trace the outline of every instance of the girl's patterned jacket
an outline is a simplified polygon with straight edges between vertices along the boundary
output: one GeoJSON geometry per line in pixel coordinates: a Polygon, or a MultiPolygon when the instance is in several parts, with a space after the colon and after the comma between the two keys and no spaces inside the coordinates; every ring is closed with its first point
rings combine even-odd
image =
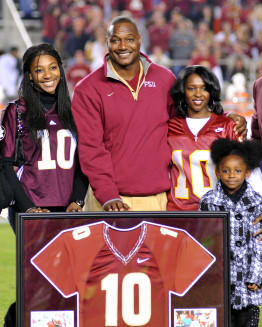
{"type": "Polygon", "coordinates": [[[252,235],[259,229],[258,225],[251,224],[262,212],[262,198],[257,192],[256,193],[248,182],[247,187],[236,204],[226,195],[219,180],[214,190],[210,190],[201,198],[199,208],[203,211],[229,211],[230,217],[230,268],[231,290],[231,303],[234,309],[239,310],[250,305],[262,305],[262,288],[257,291],[250,291],[247,287],[247,283],[254,283],[261,287],[262,282],[262,241],[260,242],[252,235]]]}

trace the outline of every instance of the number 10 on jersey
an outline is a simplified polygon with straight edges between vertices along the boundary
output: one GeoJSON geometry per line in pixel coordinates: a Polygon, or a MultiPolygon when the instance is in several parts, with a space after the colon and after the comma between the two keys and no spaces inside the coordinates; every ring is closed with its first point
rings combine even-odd
{"type": "Polygon", "coordinates": [[[148,323],[151,318],[151,282],[149,277],[144,273],[133,272],[135,273],[129,273],[125,275],[122,281],[122,293],[119,292],[119,277],[117,273],[112,273],[103,278],[101,282],[101,288],[105,293],[105,326],[118,326],[118,312],[119,302],[121,299],[122,306],[121,310],[123,321],[129,326],[142,326],[148,323]],[[138,312],[135,312],[135,288],[137,288],[138,297],[138,312]]]}

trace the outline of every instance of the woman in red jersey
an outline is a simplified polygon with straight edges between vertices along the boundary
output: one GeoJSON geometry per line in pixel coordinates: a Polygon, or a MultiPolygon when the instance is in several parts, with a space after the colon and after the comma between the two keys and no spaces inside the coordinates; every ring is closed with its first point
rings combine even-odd
{"type": "Polygon", "coordinates": [[[201,196],[215,186],[216,178],[214,167],[210,157],[210,146],[215,139],[222,138],[238,139],[238,135],[234,131],[234,121],[223,114],[223,110],[220,100],[220,95],[221,91],[218,79],[210,70],[203,66],[188,66],[180,72],[176,81],[171,90],[171,95],[174,101],[176,109],[176,116],[169,121],[168,138],[168,142],[172,151],[172,157],[171,178],[172,184],[168,196],[168,201],[167,210],[181,210],[185,211],[198,210],[198,204],[201,196]]]}

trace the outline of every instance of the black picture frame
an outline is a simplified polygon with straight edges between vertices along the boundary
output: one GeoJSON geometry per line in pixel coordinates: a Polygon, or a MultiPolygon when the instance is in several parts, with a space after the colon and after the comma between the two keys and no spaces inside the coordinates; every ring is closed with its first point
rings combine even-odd
{"type": "MultiPolygon", "coordinates": [[[[60,233],[68,230],[87,225],[91,227],[105,223],[119,229],[132,229],[141,223],[150,226],[158,226],[174,228],[185,232],[214,256],[215,260],[205,272],[182,297],[169,292],[171,309],[169,313],[169,327],[175,327],[180,325],[175,323],[175,317],[181,310],[193,312],[209,309],[216,314],[216,327],[230,327],[229,260],[229,221],[227,212],[96,212],[83,212],[81,213],[52,213],[30,214],[19,214],[17,221],[17,315],[18,327],[34,327],[32,320],[32,315],[41,312],[60,311],[73,312],[73,327],[79,327],[79,315],[76,297],[64,298],[36,268],[32,263],[32,258],[60,233]]],[[[154,323],[150,322],[144,326],[156,327],[154,323]]],[[[188,265],[197,258],[188,258],[188,265]]],[[[118,326],[129,326],[124,324],[118,326]]],[[[175,268],[170,267],[171,271],[175,268]]],[[[102,323],[101,327],[106,326],[102,323]]]]}

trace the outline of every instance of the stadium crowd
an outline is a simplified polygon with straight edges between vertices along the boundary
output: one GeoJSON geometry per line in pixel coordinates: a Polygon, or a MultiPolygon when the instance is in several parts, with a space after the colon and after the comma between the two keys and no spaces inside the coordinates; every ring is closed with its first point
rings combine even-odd
{"type": "Polygon", "coordinates": [[[52,43],[67,60],[70,67],[76,61],[75,56],[79,50],[83,51],[88,65],[92,71],[102,64],[105,51],[105,31],[109,21],[114,17],[122,13],[132,15],[137,21],[143,41],[142,50],[156,62],[168,67],[176,74],[187,64],[203,64],[214,70],[222,85],[223,81],[230,82],[233,75],[239,72],[243,74],[247,83],[255,79],[254,73],[261,74],[262,60],[260,56],[262,48],[262,5],[256,0],[241,1],[237,0],[222,1],[210,0],[187,1],[153,0],[125,0],[91,1],[47,0],[40,3],[43,20],[43,28],[42,33],[43,41],[52,43]]]}
{"type": "MultiPolygon", "coordinates": [[[[53,44],[65,60],[69,85],[71,92],[76,83],[89,72],[99,67],[103,62],[106,49],[106,27],[111,19],[121,14],[132,16],[137,21],[142,39],[142,51],[148,55],[153,62],[163,65],[169,68],[177,75],[182,68],[189,64],[199,64],[207,66],[215,73],[221,83],[224,99],[228,101],[229,109],[232,109],[232,83],[234,92],[234,83],[232,77],[238,73],[241,73],[241,83],[237,83],[235,102],[244,103],[245,112],[249,109],[247,104],[251,101],[251,93],[253,81],[262,74],[262,4],[257,0],[196,0],[186,1],[164,0],[69,0],[38,0],[38,5],[42,18],[42,41],[53,44]],[[228,86],[230,90],[227,95],[228,86]]],[[[0,74],[1,72],[1,58],[0,60],[0,74]]]]}
{"type": "MultiPolygon", "coordinates": [[[[83,198],[89,183],[85,180],[83,194],[74,194],[77,171],[82,174],[78,163],[90,181],[89,194],[93,207],[87,205],[87,209],[111,211],[143,210],[150,211],[166,210],[166,193],[176,190],[170,200],[182,199],[191,200],[192,196],[181,194],[187,184],[179,185],[179,177],[169,180],[169,169],[178,169],[176,153],[181,150],[181,160],[196,161],[202,171],[202,162],[206,162],[203,177],[208,177],[209,157],[192,157],[191,154],[206,154],[213,139],[228,137],[239,140],[243,136],[237,130],[240,122],[245,130],[245,120],[239,115],[223,115],[223,109],[220,103],[220,85],[224,91],[224,99],[241,101],[250,90],[250,86],[260,75],[253,65],[259,61],[262,20],[258,14],[262,9],[258,2],[229,0],[221,3],[214,1],[149,1],[143,0],[109,1],[82,1],[50,0],[39,3],[43,21],[42,40],[45,44],[29,47],[23,57],[23,73],[18,102],[8,105],[2,125],[1,153],[4,165],[19,167],[22,185],[28,186],[28,195],[35,187],[37,196],[31,195],[34,206],[29,205],[27,212],[72,211],[85,210],[83,198]],[[68,137],[65,130],[70,131],[70,160],[64,160],[60,145],[68,137]],[[62,62],[60,53],[66,64],[66,76],[73,94],[72,109],[62,62]],[[61,202],[57,189],[64,184],[68,187],[68,196],[65,200],[65,187],[61,193],[61,202]],[[180,118],[182,128],[172,128],[172,118],[177,125],[180,118]],[[44,195],[38,197],[40,184],[48,200],[44,201],[44,195]],[[51,159],[51,146],[47,155],[47,148],[51,143],[56,160],[51,159]],[[21,166],[17,159],[19,151],[23,154],[21,166]],[[38,178],[31,182],[34,167],[38,178]],[[70,172],[70,181],[61,173],[70,172]],[[34,145],[38,156],[31,154],[34,145]],[[78,81],[87,75],[87,79],[76,85],[78,81]],[[46,174],[46,170],[53,170],[54,175],[46,174]],[[140,49],[152,59],[152,64],[140,49]],[[172,168],[170,164],[170,149],[172,153],[172,168]],[[25,147],[16,148],[20,141],[25,147]],[[52,177],[52,183],[48,181],[46,176],[52,177]],[[176,118],[172,115],[176,107],[176,118]],[[72,203],[76,206],[68,210],[72,203]],[[223,135],[222,131],[232,134],[223,135]],[[132,16],[135,21],[126,16],[132,16]]],[[[232,202],[254,205],[253,198],[261,203],[261,195],[250,192],[248,204],[243,197],[249,189],[246,179],[251,173],[248,159],[240,153],[230,152],[221,158],[225,158],[234,172],[221,169],[221,193],[232,202]],[[239,174],[239,164],[241,176],[234,183],[228,182],[226,174],[239,174]]],[[[238,287],[243,289],[231,308],[241,311],[241,321],[253,321],[252,326],[258,326],[260,298],[251,296],[249,292],[257,291],[261,284],[261,260],[257,260],[254,281],[251,277],[239,278],[245,273],[241,269],[250,265],[240,265],[232,292],[238,287]],[[243,294],[243,306],[239,299],[243,294]]],[[[17,74],[14,82],[19,86],[19,59],[16,47],[0,56],[0,76],[5,76],[1,67],[13,69],[17,74]]],[[[254,92],[256,115],[252,118],[261,142],[260,97],[254,92]]],[[[257,219],[261,220],[260,209],[246,207],[246,218],[250,225],[257,219]]],[[[253,226],[245,234],[245,240],[249,238],[254,244],[261,231],[253,230],[253,226]]],[[[195,171],[188,165],[189,176],[187,180],[196,194],[195,171]]],[[[241,220],[238,235],[237,255],[244,238],[241,220]]],[[[189,210],[197,210],[202,188],[206,192],[206,186],[198,184],[200,192],[195,207],[189,210]]],[[[14,94],[8,94],[2,83],[6,99],[10,101],[14,94]]],[[[261,256],[259,251],[253,251],[249,257],[261,256]]],[[[254,91],[260,89],[260,79],[255,85],[254,91]]],[[[256,169],[261,161],[261,151],[259,147],[259,156],[256,169]]],[[[241,143],[233,142],[235,148],[241,147],[241,143]]],[[[248,326],[237,321],[234,326],[248,326]]],[[[232,213],[232,221],[240,219],[232,213]]],[[[219,172],[222,165],[222,159],[217,168],[219,172]]],[[[15,191],[12,199],[17,203],[15,191]]],[[[6,317],[16,317],[9,312],[6,317]]],[[[189,207],[186,202],[182,209],[189,207]]],[[[235,250],[233,242],[230,247],[235,250]]],[[[177,207],[170,210],[181,210],[177,207]]]]}

